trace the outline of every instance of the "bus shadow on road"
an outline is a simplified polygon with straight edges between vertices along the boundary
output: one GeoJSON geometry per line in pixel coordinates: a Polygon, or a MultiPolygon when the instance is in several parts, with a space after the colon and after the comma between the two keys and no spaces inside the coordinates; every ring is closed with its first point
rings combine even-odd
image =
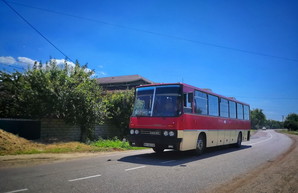
{"type": "Polygon", "coordinates": [[[166,151],[160,154],[154,153],[149,153],[129,156],[123,157],[117,161],[124,162],[138,164],[146,165],[165,166],[169,167],[176,166],[186,166],[185,164],[196,161],[202,160],[213,157],[220,156],[226,154],[241,151],[252,147],[249,145],[243,145],[239,148],[231,147],[227,145],[228,146],[223,146],[207,148],[204,154],[197,156],[199,155],[193,155],[195,154],[191,151],[166,151]]]}

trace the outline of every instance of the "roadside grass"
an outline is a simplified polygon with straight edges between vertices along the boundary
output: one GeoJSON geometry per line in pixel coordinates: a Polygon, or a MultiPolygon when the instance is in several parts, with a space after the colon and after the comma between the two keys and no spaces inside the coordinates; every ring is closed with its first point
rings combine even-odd
{"type": "Polygon", "coordinates": [[[118,151],[131,150],[143,149],[145,148],[131,147],[128,142],[122,141],[118,139],[106,140],[101,139],[97,141],[86,144],[78,142],[66,142],[46,144],[36,142],[27,140],[10,133],[4,131],[0,129],[0,156],[9,155],[29,154],[52,153],[64,153],[87,152],[97,152],[118,151]]]}
{"type": "Polygon", "coordinates": [[[298,131],[279,131],[282,133],[296,135],[298,135],[298,131]]]}
{"type": "Polygon", "coordinates": [[[105,149],[110,150],[108,149],[121,150],[134,150],[143,149],[145,148],[135,147],[130,146],[128,142],[119,140],[120,139],[114,138],[116,139],[109,139],[105,140],[101,139],[97,141],[91,143],[90,145],[94,147],[97,147],[104,150],[105,149]]]}

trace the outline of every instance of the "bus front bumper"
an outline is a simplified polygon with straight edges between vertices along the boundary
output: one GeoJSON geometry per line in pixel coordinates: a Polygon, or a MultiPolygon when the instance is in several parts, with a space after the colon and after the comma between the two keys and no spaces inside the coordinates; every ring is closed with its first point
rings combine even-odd
{"type": "Polygon", "coordinates": [[[155,148],[153,147],[158,147],[166,149],[171,149],[180,150],[180,144],[182,140],[181,138],[173,137],[158,136],[138,135],[129,135],[128,140],[131,146],[142,147],[150,147],[155,148]]]}

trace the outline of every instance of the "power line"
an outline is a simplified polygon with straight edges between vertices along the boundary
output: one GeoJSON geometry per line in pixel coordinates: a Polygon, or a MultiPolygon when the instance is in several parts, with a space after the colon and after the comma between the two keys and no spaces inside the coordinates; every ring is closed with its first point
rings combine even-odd
{"type": "Polygon", "coordinates": [[[66,54],[47,38],[36,28],[26,19],[16,10],[8,3],[4,0],[1,1],[5,4],[14,12],[26,23],[36,32],[42,37],[57,50],[63,55],[64,55],[66,59],[68,59],[73,62],[73,61],[70,57],[69,58],[66,54]]]}
{"type": "Polygon", "coordinates": [[[252,99],[261,99],[276,100],[298,100],[298,98],[292,97],[294,98],[289,97],[285,97],[284,99],[284,97],[278,98],[264,97],[252,97],[238,96],[234,96],[237,98],[252,99]]]}
{"type": "Polygon", "coordinates": [[[221,45],[212,43],[195,40],[186,38],[163,33],[146,30],[117,24],[104,21],[96,19],[79,16],[60,12],[42,8],[40,8],[24,4],[15,2],[11,2],[11,3],[20,5],[26,7],[39,10],[57,14],[75,18],[98,23],[102,24],[116,27],[126,29],[143,33],[170,38],[194,43],[206,46],[214,47],[224,49],[240,52],[249,54],[262,56],[285,60],[289,61],[298,62],[298,59],[296,59],[285,57],[267,54],[265,53],[258,52],[242,49],[231,47],[221,45]]]}

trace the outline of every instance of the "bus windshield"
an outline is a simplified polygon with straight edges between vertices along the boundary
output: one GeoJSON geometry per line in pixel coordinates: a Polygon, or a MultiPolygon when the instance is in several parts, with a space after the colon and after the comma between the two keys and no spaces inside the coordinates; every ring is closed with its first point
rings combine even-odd
{"type": "Polygon", "coordinates": [[[136,98],[134,106],[133,115],[131,116],[141,116],[168,117],[179,116],[181,113],[181,99],[182,101],[181,92],[181,85],[169,85],[167,86],[157,86],[137,88],[136,93],[136,98]]]}

